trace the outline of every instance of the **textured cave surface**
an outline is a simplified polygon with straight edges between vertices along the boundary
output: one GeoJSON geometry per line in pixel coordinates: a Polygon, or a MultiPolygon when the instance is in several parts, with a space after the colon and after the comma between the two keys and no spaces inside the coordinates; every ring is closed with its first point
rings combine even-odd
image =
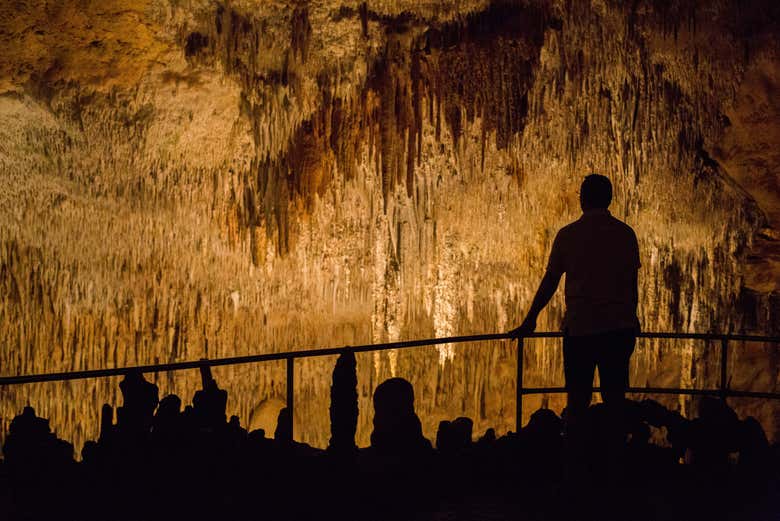
{"type": "MultiPolygon", "coordinates": [[[[593,170],[610,176],[616,189],[612,213],[634,226],[641,244],[640,317],[645,331],[780,333],[780,142],[778,9],[772,1],[524,1],[520,2],[308,1],[109,0],[104,2],[32,1],[0,5],[0,285],[0,374],[9,375],[108,367],[506,330],[514,326],[530,303],[557,228],[579,215],[577,191],[582,176],[593,170]]],[[[415,384],[419,413],[429,438],[440,420],[470,415],[479,434],[492,425],[500,434],[514,427],[515,347],[505,343],[359,355],[359,444],[368,443],[371,392],[385,377],[404,376],[415,384]]],[[[1,428],[28,402],[76,447],[97,436],[101,403],[118,404],[118,379],[0,388],[1,428]]],[[[640,341],[632,370],[633,385],[716,387],[719,370],[715,343],[640,341]]],[[[286,394],[282,363],[214,369],[219,385],[229,390],[228,413],[268,432],[286,394]]],[[[296,378],[296,432],[299,439],[323,447],[329,437],[327,399],[334,358],[300,361],[296,378]]],[[[730,357],[732,388],[778,392],[778,352],[769,345],[735,345],[730,357]]],[[[561,353],[556,342],[536,341],[526,351],[526,385],[562,384],[561,353]]],[[[776,403],[733,399],[741,415],[756,415],[774,440],[780,429],[780,411],[776,403]]],[[[189,402],[200,380],[195,372],[156,375],[162,393],[175,392],[189,402]]],[[[564,305],[560,289],[537,329],[557,330],[564,305]]],[[[543,403],[560,411],[562,396],[526,397],[526,415],[543,403]]],[[[661,400],[689,414],[696,401],[669,397],[661,400]]]]}

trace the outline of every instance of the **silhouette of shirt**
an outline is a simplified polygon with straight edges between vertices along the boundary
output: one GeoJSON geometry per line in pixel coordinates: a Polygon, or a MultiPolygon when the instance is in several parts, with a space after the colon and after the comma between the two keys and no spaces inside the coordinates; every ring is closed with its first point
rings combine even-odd
{"type": "Polygon", "coordinates": [[[566,274],[565,283],[566,311],[563,324],[564,331],[571,336],[579,336],[626,328],[638,328],[639,324],[636,314],[636,276],[640,263],[636,235],[630,226],[615,218],[605,209],[585,210],[578,220],[562,228],[555,238],[549,260],[547,270],[557,274],[566,274]]]}

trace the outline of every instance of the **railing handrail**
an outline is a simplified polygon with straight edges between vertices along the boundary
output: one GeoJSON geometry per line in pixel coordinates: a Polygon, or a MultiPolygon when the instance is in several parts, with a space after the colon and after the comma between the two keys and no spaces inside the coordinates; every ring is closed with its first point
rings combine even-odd
{"type": "MultiPolygon", "coordinates": [[[[198,368],[282,360],[286,360],[286,372],[287,392],[286,403],[289,418],[294,418],[294,361],[298,358],[304,358],[362,352],[390,350],[445,344],[512,339],[517,341],[516,408],[516,430],[520,430],[523,416],[522,399],[525,394],[556,393],[566,392],[565,387],[525,389],[523,385],[524,359],[524,339],[529,338],[559,338],[564,335],[560,332],[540,332],[517,337],[504,333],[459,336],[340,347],[293,351],[223,358],[107,369],[88,370],[41,374],[0,377],[0,387],[7,385],[40,382],[60,381],[124,375],[132,373],[166,372],[198,368]]],[[[720,384],[718,389],[629,388],[628,392],[643,392],[661,394],[718,395],[724,400],[730,396],[741,396],[772,399],[780,399],[780,394],[729,390],[727,375],[728,341],[750,341],[770,343],[780,343],[780,337],[770,336],[694,333],[644,332],[636,336],[643,338],[692,339],[720,341],[720,384]]],[[[292,421],[289,426],[289,436],[292,437],[292,421]]]]}
{"type": "MultiPolygon", "coordinates": [[[[400,349],[455,343],[478,342],[492,340],[517,339],[508,333],[495,333],[412,340],[353,346],[323,348],[210,359],[205,358],[200,360],[99,369],[95,369],[13,376],[0,376],[0,386],[43,382],[62,381],[127,375],[131,373],[154,373],[223,366],[314,357],[339,355],[350,352],[354,353],[400,349]]],[[[743,341],[773,343],[780,343],[780,336],[743,335],[739,334],[651,332],[641,332],[636,336],[640,338],[693,339],[702,340],[743,341]]],[[[562,338],[563,332],[537,332],[520,337],[521,339],[530,338],[562,338]]]]}

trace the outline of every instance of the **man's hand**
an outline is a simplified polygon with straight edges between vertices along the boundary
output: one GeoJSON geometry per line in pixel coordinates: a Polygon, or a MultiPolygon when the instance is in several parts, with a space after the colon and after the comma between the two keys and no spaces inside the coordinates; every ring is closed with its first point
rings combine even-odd
{"type": "Polygon", "coordinates": [[[520,326],[508,332],[511,337],[516,339],[522,337],[526,336],[534,332],[536,325],[536,318],[531,316],[527,316],[520,326]]]}

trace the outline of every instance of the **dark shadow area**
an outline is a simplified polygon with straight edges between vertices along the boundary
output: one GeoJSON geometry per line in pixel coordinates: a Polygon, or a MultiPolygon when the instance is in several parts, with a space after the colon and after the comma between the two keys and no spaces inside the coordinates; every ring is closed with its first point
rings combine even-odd
{"type": "Polygon", "coordinates": [[[158,387],[137,373],[127,375],[120,384],[124,404],[115,411],[108,405],[103,406],[100,437],[84,445],[81,463],[73,459],[73,446],[52,434],[48,423],[29,406],[13,420],[3,450],[6,459],[0,463],[0,518],[17,519],[141,520],[146,519],[588,519],[600,520],[733,519],[772,519],[779,511],[779,446],[770,446],[760,424],[753,418],[740,420],[723,400],[702,398],[696,419],[687,419],[651,400],[627,401],[621,425],[616,429],[614,416],[601,404],[589,407],[581,419],[576,440],[566,432],[564,421],[550,409],[539,409],[519,432],[498,437],[492,428],[474,440],[472,419],[462,417],[440,423],[435,447],[422,435],[412,384],[401,378],[388,379],[375,389],[371,447],[357,448],[354,439],[358,415],[355,355],[345,354],[336,363],[331,390],[331,442],[326,450],[293,441],[289,411],[282,409],[274,439],[261,430],[247,432],[236,417],[226,418],[227,392],[219,387],[208,368],[202,370],[202,387],[187,406],[175,394],[158,399],[158,387]],[[626,433],[616,442],[615,432],[626,433]]]}

